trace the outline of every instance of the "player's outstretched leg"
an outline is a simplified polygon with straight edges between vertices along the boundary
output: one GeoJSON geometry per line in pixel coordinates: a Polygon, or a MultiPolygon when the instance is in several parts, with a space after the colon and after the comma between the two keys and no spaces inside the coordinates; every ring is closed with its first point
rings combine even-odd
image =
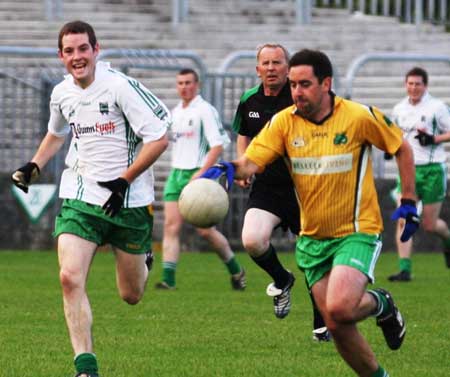
{"type": "Polygon", "coordinates": [[[266,292],[269,296],[273,297],[274,311],[276,318],[284,318],[290,313],[291,305],[290,292],[294,283],[295,279],[294,275],[283,267],[280,262],[273,246],[270,244],[266,252],[259,256],[251,256],[255,263],[268,273],[274,280],[274,282],[268,285],[266,292]]]}
{"type": "Polygon", "coordinates": [[[377,311],[375,314],[377,326],[381,327],[387,344],[391,350],[395,350],[399,349],[403,341],[406,334],[406,324],[400,312],[395,304],[391,294],[387,291],[380,288],[367,291],[374,296],[378,303],[377,311]]]}
{"type": "Polygon", "coordinates": [[[75,368],[77,372],[74,377],[99,377],[96,356],[92,353],[81,353],[75,357],[74,362],[75,368]]]}
{"type": "Polygon", "coordinates": [[[246,274],[245,269],[241,267],[241,271],[235,275],[231,275],[231,285],[233,290],[237,290],[240,291],[245,290],[246,286],[246,274]]]}
{"type": "Polygon", "coordinates": [[[285,286],[279,289],[274,283],[270,283],[267,288],[266,292],[269,296],[273,297],[274,313],[277,318],[282,319],[286,317],[289,313],[291,308],[291,297],[290,293],[293,286],[295,282],[295,278],[293,274],[288,270],[289,278],[285,286]]]}
{"type": "MultiPolygon", "coordinates": [[[[328,330],[326,326],[325,322],[315,302],[314,298],[310,289],[308,289],[309,295],[311,300],[313,311],[313,328],[312,332],[314,341],[323,342],[328,342],[332,340],[331,334],[328,330]]],[[[308,287],[307,283],[306,284],[308,287]]]]}
{"type": "Polygon", "coordinates": [[[152,269],[154,261],[154,256],[152,250],[150,250],[145,253],[146,256],[145,261],[147,267],[149,273],[152,269]]]}
{"type": "Polygon", "coordinates": [[[445,263],[447,268],[450,268],[450,239],[448,239],[443,241],[444,245],[443,252],[445,263]]]}

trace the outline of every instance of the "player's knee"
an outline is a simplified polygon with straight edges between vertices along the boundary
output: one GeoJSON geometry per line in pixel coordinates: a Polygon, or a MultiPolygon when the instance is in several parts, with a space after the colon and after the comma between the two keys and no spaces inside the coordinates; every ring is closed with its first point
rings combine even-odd
{"type": "Polygon", "coordinates": [[[178,235],[181,229],[181,225],[177,223],[171,222],[169,222],[164,224],[164,234],[165,236],[170,235],[168,236],[178,235]]]}
{"type": "Polygon", "coordinates": [[[243,234],[242,237],[243,246],[251,255],[258,256],[265,252],[268,248],[270,243],[269,242],[269,241],[262,237],[254,234],[243,234]]]}
{"type": "Polygon", "coordinates": [[[427,232],[434,232],[436,227],[436,222],[432,221],[423,220],[422,225],[423,230],[427,232]]]}
{"type": "Polygon", "coordinates": [[[207,239],[205,240],[210,240],[212,237],[213,228],[196,228],[197,234],[203,238],[207,239]]]}
{"type": "Polygon", "coordinates": [[[121,292],[121,297],[123,301],[130,305],[135,305],[139,303],[143,296],[144,291],[138,290],[140,291],[133,291],[121,292]]]}
{"type": "Polygon", "coordinates": [[[336,304],[332,304],[327,307],[328,314],[330,318],[332,323],[334,323],[336,327],[337,326],[341,323],[350,323],[354,322],[354,314],[352,308],[347,305],[339,303],[334,303],[336,304]]]}
{"type": "Polygon", "coordinates": [[[81,288],[83,285],[83,280],[81,275],[82,274],[68,269],[62,269],[61,268],[59,278],[60,276],[60,282],[64,292],[69,293],[74,290],[77,289],[81,288]]]}

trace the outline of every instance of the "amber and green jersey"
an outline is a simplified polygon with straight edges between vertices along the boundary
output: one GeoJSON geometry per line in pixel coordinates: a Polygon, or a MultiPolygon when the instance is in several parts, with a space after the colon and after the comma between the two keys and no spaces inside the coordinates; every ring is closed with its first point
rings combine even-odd
{"type": "Polygon", "coordinates": [[[275,115],[259,134],[252,141],[244,155],[259,166],[264,167],[278,157],[287,155],[290,161],[291,173],[300,202],[302,229],[300,233],[317,239],[325,239],[345,236],[357,232],[372,234],[380,234],[383,228],[374,181],[371,160],[371,145],[394,155],[402,143],[402,131],[377,109],[347,100],[333,95],[333,111],[319,125],[307,120],[297,114],[295,105],[289,107],[275,115]]]}

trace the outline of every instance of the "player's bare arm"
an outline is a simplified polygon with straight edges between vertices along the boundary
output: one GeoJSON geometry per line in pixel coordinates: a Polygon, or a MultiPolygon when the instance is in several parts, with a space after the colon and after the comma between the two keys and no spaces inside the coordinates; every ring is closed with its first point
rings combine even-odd
{"type": "Polygon", "coordinates": [[[402,198],[416,200],[415,189],[415,170],[413,152],[411,147],[409,143],[405,140],[403,140],[402,144],[395,154],[401,180],[402,186],[402,198]]]}
{"type": "MultiPolygon", "coordinates": [[[[239,158],[244,155],[245,151],[250,143],[251,139],[247,136],[243,135],[238,135],[237,138],[236,146],[237,156],[239,158]]],[[[237,180],[235,181],[237,185],[243,188],[245,188],[249,187],[252,179],[252,177],[250,177],[244,180],[237,180]]]]}
{"type": "Polygon", "coordinates": [[[434,143],[437,144],[450,141],[450,132],[446,132],[448,133],[439,134],[434,136],[434,143]]]}
{"type": "Polygon", "coordinates": [[[211,148],[205,157],[205,161],[202,167],[192,176],[191,180],[194,179],[198,178],[200,176],[208,169],[216,163],[223,151],[223,147],[222,145],[218,145],[211,148]]]}
{"type": "Polygon", "coordinates": [[[151,142],[145,143],[139,153],[136,159],[129,167],[122,176],[129,184],[137,177],[145,170],[152,166],[161,154],[165,151],[167,147],[169,142],[167,133],[159,139],[151,142]]]}
{"type": "Polygon", "coordinates": [[[65,138],[57,136],[49,132],[47,132],[38,149],[31,161],[32,162],[36,163],[41,170],[45,166],[52,157],[57,153],[64,143],[65,138]]]}
{"type": "Polygon", "coordinates": [[[244,155],[245,156],[243,156],[236,160],[232,161],[232,163],[235,167],[235,179],[238,180],[245,180],[249,178],[255,174],[255,173],[259,173],[263,171],[263,168],[260,167],[255,163],[249,159],[244,155]]]}

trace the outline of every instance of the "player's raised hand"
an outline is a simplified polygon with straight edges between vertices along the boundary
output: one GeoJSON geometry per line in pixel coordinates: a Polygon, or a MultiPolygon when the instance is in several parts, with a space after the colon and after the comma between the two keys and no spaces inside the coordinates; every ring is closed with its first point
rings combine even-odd
{"type": "Polygon", "coordinates": [[[33,162],[29,162],[18,169],[12,174],[11,178],[15,186],[16,186],[20,189],[26,193],[28,193],[29,184],[30,185],[36,181],[40,175],[40,170],[37,164],[33,162]]]}
{"type": "Polygon", "coordinates": [[[401,218],[405,219],[405,226],[402,233],[400,238],[401,242],[405,242],[409,240],[413,234],[417,231],[420,223],[419,217],[417,213],[416,202],[410,199],[401,199],[401,204],[394,212],[391,218],[393,220],[397,220],[401,218]]]}
{"type": "Polygon", "coordinates": [[[226,176],[225,188],[228,192],[231,188],[234,180],[235,172],[235,167],[232,163],[224,161],[220,161],[219,163],[214,165],[204,172],[199,178],[206,178],[215,180],[219,180],[222,176],[226,176]]]}
{"type": "Polygon", "coordinates": [[[123,178],[119,178],[110,181],[102,182],[97,182],[99,186],[109,189],[112,193],[109,198],[106,202],[102,207],[104,211],[107,216],[113,217],[119,212],[122,207],[124,200],[126,191],[129,187],[129,183],[123,178]]]}

